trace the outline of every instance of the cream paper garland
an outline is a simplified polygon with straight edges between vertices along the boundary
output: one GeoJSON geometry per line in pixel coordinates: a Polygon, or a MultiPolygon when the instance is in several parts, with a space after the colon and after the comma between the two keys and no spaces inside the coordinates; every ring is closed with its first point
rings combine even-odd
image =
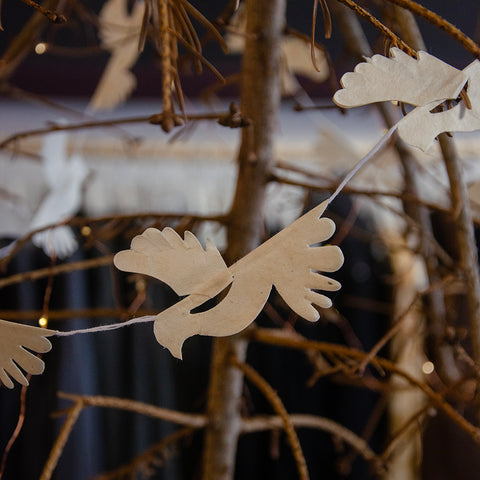
{"type": "Polygon", "coordinates": [[[315,290],[334,291],[340,289],[340,284],[319,272],[336,272],[343,263],[343,255],[339,247],[329,245],[313,246],[329,239],[335,230],[335,224],[322,216],[327,207],[362,166],[374,157],[396,132],[408,143],[424,150],[430,147],[438,134],[447,131],[471,131],[480,129],[480,64],[477,60],[461,71],[424,52],[420,52],[417,61],[394,47],[391,58],[376,55],[342,78],[343,89],[334,94],[334,102],[348,108],[380,101],[395,100],[410,103],[417,107],[389,130],[376,145],[344,178],[332,196],[228,268],[216,247],[208,241],[205,250],[192,233],[186,232],[183,239],[169,227],[163,230],[149,229],[133,239],[131,249],[119,252],[113,261],[120,270],[147,274],[168,283],[178,294],[188,296],[157,315],[135,318],[126,322],[80,330],[63,332],[22,325],[0,320],[0,382],[9,388],[13,387],[12,378],[25,385],[27,381],[19,367],[31,374],[43,373],[43,361],[28,351],[42,353],[50,350],[49,336],[64,336],[113,330],[138,323],[153,322],[156,339],[176,357],[181,359],[183,342],[192,335],[226,336],[239,332],[253,322],[262,309],[273,285],[295,313],[309,321],[316,321],[320,315],[313,305],[329,308],[332,300],[315,290]],[[194,309],[221,292],[231,284],[230,290],[219,304],[205,312],[191,313],[194,309]],[[433,109],[446,100],[457,100],[457,105],[443,112],[432,113],[433,109]],[[471,109],[458,96],[466,85],[471,109]]]}

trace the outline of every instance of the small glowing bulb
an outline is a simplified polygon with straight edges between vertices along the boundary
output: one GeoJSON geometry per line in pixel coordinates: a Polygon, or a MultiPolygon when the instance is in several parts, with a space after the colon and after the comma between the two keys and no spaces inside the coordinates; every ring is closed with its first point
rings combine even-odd
{"type": "Polygon", "coordinates": [[[44,316],[42,316],[38,321],[39,326],[43,328],[46,328],[48,325],[48,319],[44,316]]]}
{"type": "Polygon", "coordinates": [[[39,55],[41,55],[45,53],[47,49],[47,45],[45,43],[41,42],[35,45],[35,53],[39,55]]]}
{"type": "Polygon", "coordinates": [[[432,374],[435,368],[433,363],[429,361],[428,361],[423,364],[422,369],[423,373],[427,375],[432,374]]]}
{"type": "Polygon", "coordinates": [[[91,228],[88,226],[83,226],[81,229],[81,234],[86,237],[90,235],[91,233],[91,228]]]}

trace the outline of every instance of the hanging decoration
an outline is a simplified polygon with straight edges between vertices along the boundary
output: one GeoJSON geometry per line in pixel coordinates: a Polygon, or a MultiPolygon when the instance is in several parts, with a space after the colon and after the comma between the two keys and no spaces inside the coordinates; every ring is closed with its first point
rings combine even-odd
{"type": "MultiPolygon", "coordinates": [[[[0,211],[10,214],[2,219],[11,225],[2,225],[0,231],[17,237],[21,237],[37,230],[45,229],[34,234],[31,241],[49,256],[63,259],[72,255],[78,246],[74,231],[68,226],[59,224],[69,219],[77,213],[82,204],[83,187],[89,172],[82,157],[78,154],[68,155],[67,146],[67,134],[63,132],[56,132],[46,136],[42,147],[42,172],[46,190],[37,207],[33,213],[29,211],[23,199],[19,198],[8,210],[4,210],[4,203],[0,202],[0,211]],[[8,220],[22,218],[24,222],[12,222],[8,220]],[[52,228],[44,229],[52,225],[58,225],[52,228]]],[[[16,245],[16,240],[0,250],[0,258],[6,257],[16,245]]]]}
{"type": "Polygon", "coordinates": [[[480,62],[475,61],[461,72],[425,52],[420,52],[416,60],[397,49],[393,47],[390,59],[377,54],[356,67],[354,72],[345,74],[342,80],[343,88],[334,95],[334,102],[346,108],[382,101],[395,100],[411,104],[416,107],[386,133],[369,153],[349,171],[329,198],[228,268],[214,244],[208,241],[205,250],[191,232],[186,232],[183,239],[172,229],[167,227],[162,231],[150,228],[132,240],[131,248],[115,254],[114,263],[119,270],[149,275],[170,285],[178,295],[187,297],[157,315],[137,318],[122,323],[64,332],[26,326],[0,320],[0,382],[12,389],[12,378],[25,385],[27,381],[19,367],[32,374],[43,373],[43,361],[25,349],[40,353],[49,351],[51,347],[48,336],[61,336],[108,331],[134,324],[153,321],[155,338],[177,358],[182,358],[182,347],[185,340],[194,335],[227,336],[240,332],[253,322],[264,306],[273,286],[297,315],[309,321],[317,321],[320,312],[313,305],[327,309],[333,304],[329,298],[315,290],[336,291],[341,287],[340,283],[321,274],[338,270],[343,265],[343,254],[338,246],[317,244],[327,241],[335,231],[334,221],[322,217],[325,210],[357,172],[382,149],[396,132],[408,143],[424,150],[430,147],[437,135],[445,131],[472,131],[480,128],[480,62]],[[217,305],[196,314],[195,309],[220,294],[225,294],[217,305]],[[441,110],[443,102],[447,102],[447,110],[441,110]]]}
{"type": "Polygon", "coordinates": [[[273,286],[292,309],[300,316],[309,321],[317,321],[319,314],[312,304],[328,309],[332,304],[330,298],[313,290],[335,291],[341,287],[339,283],[317,272],[333,272],[339,269],[343,263],[343,254],[338,246],[311,246],[329,239],[335,231],[335,224],[331,219],[320,218],[329,203],[328,199],[228,268],[214,245],[209,242],[205,251],[192,233],[186,232],[184,241],[173,229],[167,228],[162,231],[150,228],[141,235],[134,238],[130,250],[119,252],[114,258],[114,263],[120,270],[150,275],[170,285],[178,295],[189,295],[175,305],[157,315],[154,326],[154,331],[157,341],[168,349],[176,358],[182,358],[182,346],[185,340],[193,335],[226,336],[240,332],[253,322],[264,306],[273,286]],[[231,286],[228,292],[218,305],[204,312],[192,314],[193,310],[231,286]]]}
{"type": "Polygon", "coordinates": [[[6,321],[0,319],[0,383],[11,389],[14,385],[12,379],[23,385],[28,385],[27,379],[19,368],[20,367],[26,372],[33,375],[41,374],[44,370],[44,362],[39,358],[28,350],[37,353],[45,353],[51,350],[51,343],[46,337],[54,335],[55,331],[42,328],[29,326],[6,321]]]}
{"type": "Polygon", "coordinates": [[[139,44],[139,39],[145,8],[144,2],[136,2],[131,12],[127,11],[127,0],[109,0],[103,7],[99,15],[99,34],[103,48],[112,53],[89,104],[89,108],[94,111],[109,110],[124,102],[136,87],[136,77],[130,70],[136,62],[140,53],[139,44]]]}
{"type": "Polygon", "coordinates": [[[439,134],[445,132],[467,132],[480,129],[480,62],[476,60],[463,70],[458,70],[426,52],[419,52],[416,60],[397,48],[392,48],[390,59],[381,55],[376,55],[357,65],[354,71],[345,74],[341,79],[342,89],[336,92],[333,99],[338,106],[349,108],[384,101],[397,101],[417,107],[396,124],[398,135],[407,143],[426,151],[431,147],[439,134]]]}

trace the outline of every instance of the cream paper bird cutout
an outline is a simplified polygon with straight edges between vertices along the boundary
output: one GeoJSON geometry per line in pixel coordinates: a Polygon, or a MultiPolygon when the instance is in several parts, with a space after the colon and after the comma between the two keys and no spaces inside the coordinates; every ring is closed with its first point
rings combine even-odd
{"type": "Polygon", "coordinates": [[[445,132],[465,132],[480,129],[480,63],[477,59],[462,71],[458,70],[426,52],[418,52],[418,61],[397,48],[391,48],[391,59],[378,54],[357,65],[353,72],[346,73],[341,80],[343,88],[335,93],[333,100],[339,106],[349,108],[377,102],[394,100],[410,104],[417,107],[396,124],[398,133],[404,141],[425,151],[430,148],[439,134],[445,132]],[[445,111],[432,113],[433,109],[448,100],[457,101],[457,105],[445,111]],[[467,106],[464,100],[457,97],[465,86],[471,103],[471,110],[467,106]]]}
{"type": "MultiPolygon", "coordinates": [[[[38,207],[31,220],[28,231],[33,231],[40,228],[67,220],[76,214],[82,204],[82,191],[83,185],[88,175],[88,169],[81,156],[76,154],[69,157],[67,151],[67,135],[63,132],[49,134],[45,139],[42,152],[44,177],[49,190],[38,207]]],[[[54,255],[62,259],[72,255],[78,246],[74,233],[70,227],[64,225],[60,226],[37,233],[32,238],[33,243],[44,250],[49,257],[54,255]]]]}
{"type": "Polygon", "coordinates": [[[133,239],[130,250],[121,251],[114,256],[114,265],[123,271],[147,274],[168,283],[178,294],[188,296],[156,316],[154,331],[157,341],[164,346],[177,358],[182,358],[182,346],[185,340],[193,335],[226,336],[238,333],[252,323],[264,307],[273,286],[292,309],[299,315],[309,321],[318,321],[319,314],[312,304],[328,309],[332,304],[331,299],[313,290],[336,291],[341,287],[340,283],[322,275],[317,271],[330,272],[338,270],[343,263],[343,254],[338,246],[311,246],[330,238],[335,230],[334,221],[321,217],[330,199],[313,209],[231,266],[227,268],[214,244],[208,243],[205,251],[192,233],[186,231],[184,240],[173,230],[167,227],[162,231],[150,228],[133,239]],[[199,313],[191,313],[194,309],[220,293],[230,285],[229,291],[219,304],[209,310],[199,313]]]}
{"type": "MultiPolygon", "coordinates": [[[[82,191],[84,183],[88,175],[88,169],[80,155],[67,156],[67,134],[63,132],[54,132],[45,137],[42,150],[42,169],[46,190],[35,211],[30,212],[20,198],[7,210],[5,202],[0,203],[0,213],[9,213],[18,219],[22,218],[26,221],[21,224],[16,222],[17,229],[9,228],[9,234],[17,237],[21,237],[38,229],[63,222],[75,215],[82,205],[82,191]]],[[[61,225],[36,233],[32,238],[32,242],[49,256],[55,256],[61,259],[68,257],[74,253],[78,245],[74,233],[70,227],[65,225],[61,225]]],[[[9,254],[16,243],[16,241],[0,249],[0,259],[9,254]]],[[[7,228],[1,227],[0,231],[5,231],[7,228]]]]}
{"type": "Polygon", "coordinates": [[[11,389],[14,385],[12,379],[23,385],[28,385],[28,381],[20,369],[19,366],[26,372],[32,374],[41,374],[44,370],[44,362],[39,358],[28,350],[38,353],[45,353],[51,350],[51,342],[46,338],[53,335],[57,332],[42,328],[23,325],[10,322],[4,320],[0,320],[0,384],[4,384],[7,388],[11,389]]]}
{"type": "Polygon", "coordinates": [[[103,47],[112,53],[110,58],[89,104],[89,109],[94,111],[109,110],[124,102],[136,87],[136,78],[130,70],[136,62],[140,53],[138,48],[140,31],[145,7],[143,2],[136,2],[131,13],[127,12],[127,0],[107,0],[99,15],[101,43],[103,47]]]}

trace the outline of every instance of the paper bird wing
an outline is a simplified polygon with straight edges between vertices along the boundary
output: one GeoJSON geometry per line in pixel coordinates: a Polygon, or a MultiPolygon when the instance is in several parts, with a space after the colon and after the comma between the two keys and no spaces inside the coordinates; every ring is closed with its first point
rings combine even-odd
{"type": "Polygon", "coordinates": [[[468,78],[467,90],[471,105],[470,110],[465,104],[463,98],[452,108],[443,111],[431,113],[431,111],[437,106],[437,102],[433,102],[424,106],[416,108],[398,122],[398,132],[401,138],[407,143],[426,151],[432,146],[436,138],[440,133],[447,132],[468,132],[480,129],[480,62],[477,59],[462,71],[468,78]]]}
{"type": "Polygon", "coordinates": [[[149,228],[141,235],[137,236],[132,240],[130,250],[121,251],[114,256],[114,265],[123,271],[145,274],[156,278],[168,284],[180,296],[195,293],[195,288],[211,279],[220,276],[230,276],[224,261],[214,244],[208,240],[205,251],[195,236],[191,232],[185,231],[184,240],[172,229],[167,226],[163,231],[153,228],[149,228]]]}
{"type": "Polygon", "coordinates": [[[27,349],[37,353],[44,353],[50,351],[51,347],[50,341],[46,338],[55,334],[55,331],[29,326],[18,324],[11,322],[0,320],[0,383],[2,383],[8,388],[13,388],[12,378],[23,385],[28,385],[28,382],[19,367],[20,367],[26,372],[32,374],[41,374],[44,370],[44,362],[32,353],[26,350],[27,349]]]}
{"type": "Polygon", "coordinates": [[[418,61],[397,48],[391,48],[391,59],[380,55],[376,55],[357,65],[353,72],[346,73],[341,79],[342,89],[336,92],[333,99],[336,104],[344,108],[348,108],[377,102],[395,100],[417,106],[426,105],[435,101],[441,102],[448,99],[456,99],[467,80],[465,73],[422,51],[418,53],[418,61]]]}
{"type": "Polygon", "coordinates": [[[342,266],[344,259],[343,255],[339,247],[330,245],[322,246],[311,246],[330,239],[336,229],[333,221],[327,218],[320,218],[328,204],[328,200],[308,212],[250,254],[245,259],[252,255],[253,264],[249,268],[266,281],[275,286],[278,292],[290,307],[299,315],[309,321],[315,321],[319,319],[319,314],[312,304],[328,309],[332,304],[329,298],[314,290],[335,291],[341,287],[340,283],[317,272],[332,272],[337,270],[342,266]]]}

